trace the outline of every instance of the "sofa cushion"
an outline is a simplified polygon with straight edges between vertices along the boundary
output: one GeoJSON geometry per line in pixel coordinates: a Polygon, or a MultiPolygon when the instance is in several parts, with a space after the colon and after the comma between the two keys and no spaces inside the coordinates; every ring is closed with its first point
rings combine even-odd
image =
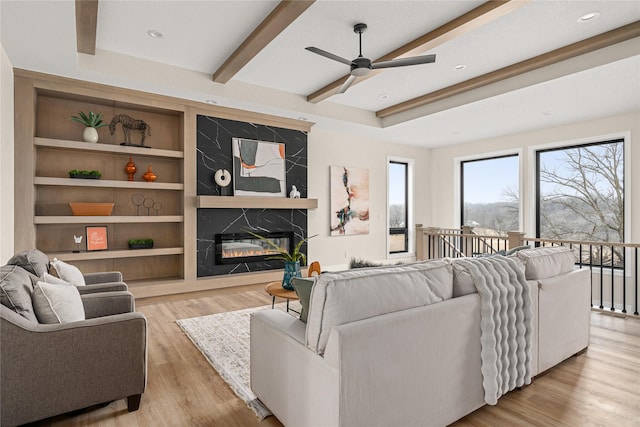
{"type": "Polygon", "coordinates": [[[38,281],[34,288],[32,296],[34,310],[39,322],[45,324],[54,324],[85,320],[85,314],[83,304],[78,290],[75,286],[69,285],[57,285],[44,282],[38,281]]]}
{"type": "Polygon", "coordinates": [[[31,294],[33,290],[33,283],[38,279],[20,266],[13,265],[0,266],[0,303],[32,322],[37,323],[37,319],[34,312],[31,299],[31,294]]]}
{"type": "Polygon", "coordinates": [[[46,254],[36,249],[32,249],[30,250],[26,250],[14,255],[7,263],[9,265],[15,265],[21,267],[30,273],[40,278],[49,270],[49,259],[46,254]]]}
{"type": "Polygon", "coordinates": [[[332,328],[339,325],[388,313],[435,303],[452,297],[453,278],[451,264],[444,259],[398,266],[351,270],[338,273],[324,273],[317,278],[311,293],[309,313],[307,321],[306,340],[309,348],[322,355],[332,328]]]}
{"type": "MultiPolygon", "coordinates": [[[[475,284],[468,269],[459,264],[458,261],[466,258],[459,258],[455,259],[450,259],[453,267],[453,296],[454,298],[470,294],[478,292],[477,291],[475,284]]],[[[514,256],[509,257],[514,260],[521,271],[525,274],[525,266],[521,259],[514,256]]],[[[503,256],[501,255],[492,255],[495,256],[503,256]]]]}
{"type": "Polygon", "coordinates": [[[78,286],[84,286],[86,285],[83,274],[81,272],[77,267],[54,258],[51,262],[51,266],[50,273],[54,276],[59,278],[73,285],[78,286]]]}
{"type": "Polygon", "coordinates": [[[300,303],[302,307],[300,314],[300,320],[306,323],[308,316],[310,300],[311,292],[315,279],[311,278],[291,278],[291,284],[295,291],[298,296],[300,303]]]}
{"type": "Polygon", "coordinates": [[[527,280],[534,280],[547,278],[572,271],[575,267],[575,254],[570,248],[562,246],[544,247],[518,251],[515,256],[525,263],[525,273],[527,280]]]}

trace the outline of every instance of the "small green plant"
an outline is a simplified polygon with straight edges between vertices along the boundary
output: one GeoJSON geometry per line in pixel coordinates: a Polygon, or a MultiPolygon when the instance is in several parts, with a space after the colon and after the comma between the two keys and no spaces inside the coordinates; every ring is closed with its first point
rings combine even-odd
{"type": "Polygon", "coordinates": [[[101,177],[101,172],[96,170],[90,170],[92,171],[84,170],[71,170],[68,172],[70,176],[86,176],[97,177],[101,177]]]}
{"type": "Polygon", "coordinates": [[[299,241],[294,248],[292,252],[289,252],[273,242],[273,241],[265,237],[253,232],[249,230],[246,230],[247,233],[255,237],[268,244],[272,248],[278,252],[278,254],[270,256],[265,259],[270,260],[276,260],[274,259],[282,260],[286,262],[292,262],[301,261],[302,265],[306,265],[306,255],[300,251],[302,245],[310,239],[317,236],[317,234],[306,238],[299,241]]]}
{"type": "Polygon", "coordinates": [[[78,116],[73,116],[69,119],[77,122],[82,124],[87,127],[100,128],[100,127],[109,126],[103,122],[102,114],[90,111],[88,115],[79,110],[78,116]]]}
{"type": "Polygon", "coordinates": [[[151,239],[131,239],[127,241],[129,245],[140,245],[153,244],[155,240],[151,239]]]}

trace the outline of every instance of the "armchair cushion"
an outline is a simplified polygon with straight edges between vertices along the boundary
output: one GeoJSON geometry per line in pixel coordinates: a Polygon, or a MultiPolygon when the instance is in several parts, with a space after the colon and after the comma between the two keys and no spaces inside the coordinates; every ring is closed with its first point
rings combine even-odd
{"type": "Polygon", "coordinates": [[[51,262],[51,274],[59,278],[76,286],[84,286],[86,285],[83,274],[81,272],[77,267],[54,258],[51,262]]]}
{"type": "Polygon", "coordinates": [[[14,265],[7,265],[0,267],[0,303],[26,319],[34,323],[38,322],[32,305],[31,294],[33,290],[33,280],[37,280],[37,278],[21,267],[14,265]]]}
{"type": "Polygon", "coordinates": [[[34,288],[32,299],[34,310],[39,322],[45,324],[50,324],[71,322],[85,320],[85,313],[82,300],[76,287],[71,285],[57,285],[38,281],[34,288]]]}
{"type": "Polygon", "coordinates": [[[99,284],[104,283],[123,282],[123,277],[120,271],[111,271],[107,272],[83,273],[85,283],[88,285],[99,284]]]}
{"type": "Polygon", "coordinates": [[[30,273],[38,277],[43,277],[44,273],[48,271],[49,267],[49,259],[46,254],[36,249],[30,249],[32,250],[23,251],[13,256],[7,263],[9,265],[15,265],[21,267],[30,273]]]}
{"type": "Polygon", "coordinates": [[[93,293],[99,293],[121,291],[127,291],[128,287],[126,283],[122,282],[113,282],[109,283],[102,283],[89,285],[85,286],[81,286],[77,288],[82,296],[83,295],[93,293]]]}
{"type": "Polygon", "coordinates": [[[117,314],[135,312],[135,301],[133,296],[130,292],[122,291],[113,292],[93,293],[81,295],[82,303],[84,307],[84,312],[87,319],[113,315],[117,314]]]}

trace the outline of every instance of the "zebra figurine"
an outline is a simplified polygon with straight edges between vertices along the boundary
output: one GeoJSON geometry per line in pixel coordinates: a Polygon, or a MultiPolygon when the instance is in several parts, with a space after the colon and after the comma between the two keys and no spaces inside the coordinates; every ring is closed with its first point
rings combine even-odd
{"type": "Polygon", "coordinates": [[[135,144],[131,144],[131,130],[141,130],[142,136],[140,146],[145,146],[144,143],[147,131],[150,137],[151,135],[150,126],[141,120],[134,119],[129,116],[120,113],[113,118],[109,126],[110,134],[113,135],[115,131],[116,124],[120,123],[123,130],[125,141],[120,145],[137,145],[135,144]]]}

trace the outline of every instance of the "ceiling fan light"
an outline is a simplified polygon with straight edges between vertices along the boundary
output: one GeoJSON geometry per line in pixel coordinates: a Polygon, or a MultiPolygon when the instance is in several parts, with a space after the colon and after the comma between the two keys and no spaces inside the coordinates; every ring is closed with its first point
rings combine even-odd
{"type": "Polygon", "coordinates": [[[360,77],[368,75],[371,71],[371,69],[367,68],[354,68],[353,70],[352,68],[351,75],[353,76],[360,77]]]}

